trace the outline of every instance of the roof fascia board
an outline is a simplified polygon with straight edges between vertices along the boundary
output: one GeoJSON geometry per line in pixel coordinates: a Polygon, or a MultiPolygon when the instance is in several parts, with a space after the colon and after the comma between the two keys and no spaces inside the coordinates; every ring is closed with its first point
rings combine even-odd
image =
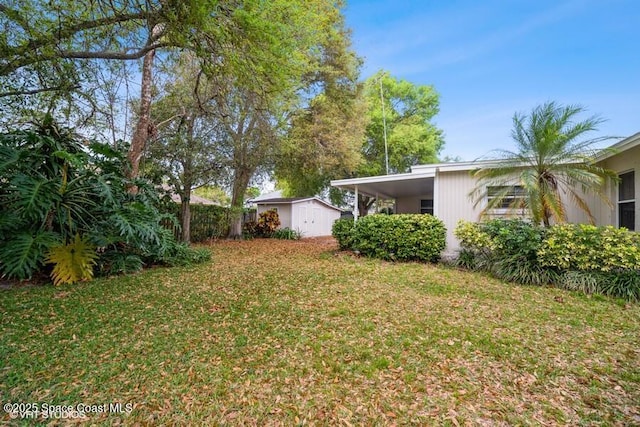
{"type": "Polygon", "coordinates": [[[350,185],[373,184],[377,183],[397,181],[418,179],[431,178],[435,177],[435,169],[429,172],[413,173],[407,173],[391,175],[383,175],[368,177],[337,180],[331,180],[331,186],[350,185]]]}
{"type": "Polygon", "coordinates": [[[339,211],[343,211],[343,210],[317,197],[311,197],[307,198],[294,200],[285,200],[269,201],[269,199],[261,201],[256,202],[257,205],[273,205],[294,204],[314,200],[315,200],[331,208],[339,211]]]}
{"type": "Polygon", "coordinates": [[[599,162],[607,159],[628,150],[640,145],[640,131],[612,145],[599,153],[595,157],[595,162],[599,162]]]}

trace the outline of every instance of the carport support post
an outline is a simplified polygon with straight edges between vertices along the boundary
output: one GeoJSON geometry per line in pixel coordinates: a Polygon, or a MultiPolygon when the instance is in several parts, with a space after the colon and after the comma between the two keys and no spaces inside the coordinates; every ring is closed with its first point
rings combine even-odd
{"type": "Polygon", "coordinates": [[[358,194],[358,187],[359,186],[355,185],[355,198],[353,214],[354,218],[354,223],[358,221],[357,220],[359,215],[358,207],[359,203],[358,194]]]}

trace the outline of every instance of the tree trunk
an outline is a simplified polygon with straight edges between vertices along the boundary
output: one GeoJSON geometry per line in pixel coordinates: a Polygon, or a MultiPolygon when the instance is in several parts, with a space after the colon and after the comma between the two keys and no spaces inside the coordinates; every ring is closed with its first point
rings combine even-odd
{"type": "Polygon", "coordinates": [[[372,206],[376,199],[366,196],[359,195],[358,200],[358,215],[359,217],[363,217],[367,215],[368,213],[369,208],[372,206]]]}
{"type": "Polygon", "coordinates": [[[236,171],[235,178],[233,184],[231,205],[230,228],[229,239],[242,239],[242,217],[244,205],[244,195],[247,189],[249,181],[251,177],[251,173],[248,171],[242,170],[244,171],[236,171]]]}
{"type": "MultiPolygon", "coordinates": [[[[132,139],[128,154],[128,159],[130,163],[129,178],[136,178],[139,174],[139,165],[147,141],[149,137],[150,124],[150,111],[151,105],[153,76],[152,71],[155,54],[155,50],[151,50],[144,55],[143,63],[141,85],[140,103],[137,122],[132,139]]],[[[161,30],[161,26],[157,25],[152,30],[152,36],[158,35],[161,30]]]]}
{"type": "MultiPolygon", "coordinates": [[[[188,151],[182,162],[183,173],[182,178],[181,210],[182,240],[183,242],[190,243],[190,226],[191,222],[190,207],[190,198],[194,182],[193,157],[198,154],[191,151],[188,151]]],[[[194,116],[189,116],[186,121],[186,138],[190,147],[192,145],[194,132],[194,116]]]]}
{"type": "Polygon", "coordinates": [[[181,240],[186,243],[190,243],[190,225],[191,221],[190,210],[190,205],[191,185],[185,185],[183,193],[181,196],[181,216],[182,238],[181,240]]]}

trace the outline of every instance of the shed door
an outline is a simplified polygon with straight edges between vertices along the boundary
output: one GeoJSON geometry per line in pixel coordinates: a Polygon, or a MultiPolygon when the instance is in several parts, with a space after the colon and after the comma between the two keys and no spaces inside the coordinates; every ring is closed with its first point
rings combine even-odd
{"type": "Polygon", "coordinates": [[[300,232],[305,236],[309,234],[309,222],[307,219],[307,206],[299,206],[297,210],[297,227],[300,232]]]}
{"type": "Polygon", "coordinates": [[[321,208],[317,207],[312,207],[312,214],[310,231],[309,236],[319,236],[324,234],[322,228],[322,212],[321,208]]]}

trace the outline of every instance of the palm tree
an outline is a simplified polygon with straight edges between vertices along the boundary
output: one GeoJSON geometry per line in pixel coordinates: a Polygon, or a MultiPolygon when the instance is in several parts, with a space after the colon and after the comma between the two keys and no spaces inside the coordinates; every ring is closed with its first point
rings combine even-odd
{"type": "Polygon", "coordinates": [[[483,212],[505,206],[505,200],[511,202],[511,207],[518,207],[526,209],[535,223],[548,227],[552,219],[556,222],[566,222],[566,209],[560,194],[567,194],[570,200],[586,213],[593,224],[594,218],[584,198],[585,193],[594,193],[611,205],[604,191],[604,184],[608,178],[617,179],[614,172],[597,166],[594,162],[596,151],[593,147],[596,143],[606,140],[611,137],[583,139],[584,134],[594,131],[603,120],[595,115],[579,122],[574,119],[586,110],[580,106],[563,106],[550,101],[533,109],[528,117],[519,113],[514,114],[512,136],[517,145],[518,151],[497,150],[496,163],[473,171],[472,175],[478,179],[478,185],[469,196],[476,198],[475,205],[486,198],[490,190],[491,195],[483,212]],[[514,185],[521,193],[514,191],[514,185]]]}

